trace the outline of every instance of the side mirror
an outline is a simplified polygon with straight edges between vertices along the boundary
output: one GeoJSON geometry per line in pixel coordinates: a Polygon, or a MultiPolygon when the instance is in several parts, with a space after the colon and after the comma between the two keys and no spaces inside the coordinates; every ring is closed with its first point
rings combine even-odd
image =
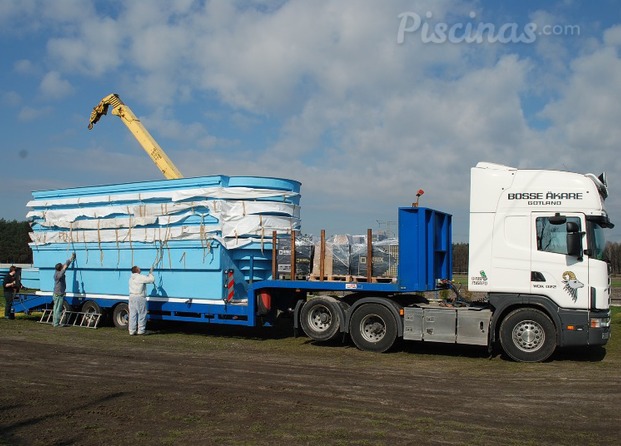
{"type": "Polygon", "coordinates": [[[567,255],[578,257],[578,260],[582,260],[583,256],[582,239],[582,234],[579,230],[578,224],[574,222],[566,222],[567,238],[567,255]]]}

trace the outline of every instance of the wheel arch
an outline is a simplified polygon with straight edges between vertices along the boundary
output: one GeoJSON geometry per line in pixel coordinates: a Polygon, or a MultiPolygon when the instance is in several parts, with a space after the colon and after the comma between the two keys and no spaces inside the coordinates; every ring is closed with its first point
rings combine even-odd
{"type": "Polygon", "coordinates": [[[71,312],[75,310],[76,308],[80,308],[81,307],[76,307],[69,302],[65,299],[63,299],[62,305],[63,311],[71,312]]]}
{"type": "Polygon", "coordinates": [[[84,311],[90,307],[97,310],[98,313],[103,313],[104,309],[95,299],[89,299],[84,301],[83,301],[80,307],[80,311],[84,311]]]}
{"type": "Polygon", "coordinates": [[[561,330],[560,328],[562,324],[558,312],[559,306],[545,296],[540,295],[520,294],[503,294],[495,293],[488,296],[490,303],[494,309],[490,325],[490,344],[495,343],[499,338],[500,325],[507,315],[516,309],[521,308],[532,308],[542,311],[552,322],[555,328],[555,339],[558,346],[561,342],[561,330]]]}
{"type": "Polygon", "coordinates": [[[398,303],[388,298],[376,296],[369,296],[361,298],[349,303],[351,304],[346,314],[344,323],[346,332],[349,333],[349,328],[352,314],[354,313],[356,309],[365,304],[371,304],[369,303],[379,304],[387,308],[394,317],[397,327],[397,336],[398,338],[403,336],[403,319],[400,313],[403,307],[398,303]]]}

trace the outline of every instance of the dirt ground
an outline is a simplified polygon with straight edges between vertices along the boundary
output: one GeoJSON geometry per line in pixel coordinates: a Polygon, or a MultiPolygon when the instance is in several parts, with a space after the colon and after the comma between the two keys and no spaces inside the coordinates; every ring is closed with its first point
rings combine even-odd
{"type": "Polygon", "coordinates": [[[517,364],[497,355],[490,359],[485,348],[406,343],[389,354],[362,353],[349,343],[318,345],[303,337],[293,337],[290,328],[252,329],[190,325],[150,325],[150,335],[137,337],[112,327],[93,329],[74,327],[55,328],[23,316],[14,321],[0,319],[0,444],[7,445],[340,445],[462,445],[558,445],[619,444],[621,425],[619,402],[621,395],[621,345],[614,336],[621,328],[621,312],[614,318],[613,337],[607,348],[586,352],[566,351],[555,354],[550,362],[539,364],[517,364]]]}

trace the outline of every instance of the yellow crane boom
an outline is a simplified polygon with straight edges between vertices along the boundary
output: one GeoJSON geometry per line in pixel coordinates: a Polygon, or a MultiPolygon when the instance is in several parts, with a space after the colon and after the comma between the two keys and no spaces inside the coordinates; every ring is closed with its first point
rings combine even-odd
{"type": "Polygon", "coordinates": [[[102,99],[99,104],[95,107],[91,113],[88,127],[90,131],[94,124],[98,122],[102,115],[106,115],[110,106],[112,107],[112,114],[120,117],[123,122],[128,128],[167,179],[176,179],[183,178],[183,176],[174,164],[132,111],[119,97],[117,94],[110,94],[102,99]]]}

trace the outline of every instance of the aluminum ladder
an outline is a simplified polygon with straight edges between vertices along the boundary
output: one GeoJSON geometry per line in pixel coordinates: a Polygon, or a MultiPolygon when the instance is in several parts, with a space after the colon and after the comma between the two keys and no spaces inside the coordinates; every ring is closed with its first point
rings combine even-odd
{"type": "MultiPolygon", "coordinates": [[[[62,310],[60,321],[60,325],[65,326],[72,326],[88,328],[97,328],[102,315],[99,313],[70,311],[62,310]]],[[[39,323],[53,324],[53,309],[44,309],[39,323]]]]}

